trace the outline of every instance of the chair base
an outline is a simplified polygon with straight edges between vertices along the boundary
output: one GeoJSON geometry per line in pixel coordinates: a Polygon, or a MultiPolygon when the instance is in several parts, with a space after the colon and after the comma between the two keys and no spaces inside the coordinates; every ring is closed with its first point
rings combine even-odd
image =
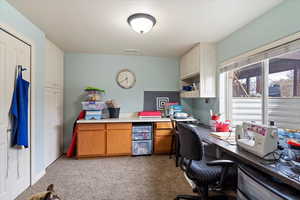
{"type": "MultiPolygon", "coordinates": [[[[180,199],[187,200],[204,200],[204,199],[200,197],[202,196],[191,195],[177,195],[175,199],[173,200],[182,200],[180,199]]],[[[226,196],[220,195],[222,196],[216,196],[208,197],[209,200],[228,200],[233,199],[226,196]]]]}
{"type": "Polygon", "coordinates": [[[200,196],[192,195],[177,195],[175,199],[173,200],[182,200],[180,199],[189,200],[201,200],[201,197],[200,196]]]}

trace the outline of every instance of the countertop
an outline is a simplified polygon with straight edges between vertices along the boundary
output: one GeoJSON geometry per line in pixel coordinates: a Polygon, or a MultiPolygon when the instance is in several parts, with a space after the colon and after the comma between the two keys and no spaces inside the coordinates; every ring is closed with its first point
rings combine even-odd
{"type": "MultiPolygon", "coordinates": [[[[120,123],[141,122],[169,122],[172,120],[169,118],[148,118],[130,117],[123,117],[119,118],[113,118],[97,120],[77,120],[77,123],[120,123]]],[[[198,121],[194,118],[190,117],[186,119],[172,119],[179,122],[182,121],[198,121]]]]}
{"type": "Polygon", "coordinates": [[[199,135],[200,138],[205,142],[211,144],[215,144],[220,150],[225,152],[232,156],[243,163],[250,165],[262,172],[268,174],[273,177],[276,178],[282,182],[298,190],[300,190],[300,182],[293,179],[287,176],[276,169],[277,168],[270,164],[265,164],[266,162],[262,159],[259,157],[240,148],[236,145],[232,145],[225,141],[219,139],[212,136],[210,136],[211,130],[206,127],[198,126],[200,127],[197,127],[199,135]]]}

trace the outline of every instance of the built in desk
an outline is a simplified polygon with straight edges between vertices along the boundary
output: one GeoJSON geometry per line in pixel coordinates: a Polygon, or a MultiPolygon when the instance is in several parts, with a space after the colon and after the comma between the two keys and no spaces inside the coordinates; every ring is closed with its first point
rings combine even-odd
{"type": "Polygon", "coordinates": [[[277,170],[272,164],[265,164],[266,162],[262,159],[257,156],[242,149],[237,147],[237,145],[232,145],[227,142],[214,137],[209,135],[211,131],[207,126],[203,125],[198,125],[197,130],[198,128],[198,134],[201,139],[205,142],[209,144],[213,144],[216,145],[217,149],[222,152],[224,152],[231,156],[235,158],[242,163],[249,165],[259,170],[264,173],[265,173],[294,188],[300,191],[300,182],[297,181],[291,178],[277,170]]]}

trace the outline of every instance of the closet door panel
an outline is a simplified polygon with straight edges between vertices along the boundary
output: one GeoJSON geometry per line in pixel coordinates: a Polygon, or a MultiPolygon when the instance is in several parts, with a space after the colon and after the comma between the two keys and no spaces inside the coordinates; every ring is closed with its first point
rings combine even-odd
{"type": "MultiPolygon", "coordinates": [[[[30,82],[31,52],[31,47],[21,41],[1,30],[0,31],[0,52],[1,67],[2,71],[0,77],[2,74],[1,80],[4,84],[0,83],[1,97],[0,103],[1,107],[0,115],[0,136],[2,140],[0,147],[0,166],[2,173],[0,173],[1,184],[0,185],[0,199],[14,199],[30,185],[30,148],[20,149],[11,146],[11,126],[9,117],[9,113],[14,87],[16,76],[16,70],[18,65],[24,66],[27,70],[23,72],[23,78],[30,82]]],[[[30,113],[29,111],[28,122],[28,135],[29,147],[30,145],[30,113]]],[[[30,101],[30,88],[29,90],[29,103],[30,101]]],[[[28,110],[30,110],[30,102],[29,104],[28,110]]]]}
{"type": "Polygon", "coordinates": [[[54,90],[50,89],[46,89],[45,96],[45,122],[46,144],[45,143],[46,149],[46,166],[48,166],[53,162],[60,156],[61,152],[61,146],[60,148],[61,142],[61,120],[62,120],[58,113],[60,113],[59,108],[60,101],[58,101],[58,92],[54,90]]]}
{"type": "MultiPolygon", "coordinates": [[[[6,183],[7,159],[6,157],[7,153],[7,148],[6,144],[7,138],[7,125],[5,122],[7,109],[5,109],[6,107],[6,98],[0,98],[0,150],[0,199],[6,199],[7,193],[6,183]]],[[[0,96],[3,96],[5,93],[6,84],[5,77],[6,72],[5,68],[6,64],[6,55],[5,48],[6,44],[3,41],[2,35],[0,33],[0,96]]]]}

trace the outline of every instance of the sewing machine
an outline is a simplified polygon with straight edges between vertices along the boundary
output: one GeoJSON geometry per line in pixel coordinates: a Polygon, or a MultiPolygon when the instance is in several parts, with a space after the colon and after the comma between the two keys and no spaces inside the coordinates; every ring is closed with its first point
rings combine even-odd
{"type": "Polygon", "coordinates": [[[238,146],[260,157],[264,158],[268,153],[272,152],[277,149],[277,140],[278,142],[277,128],[273,126],[260,125],[255,123],[243,122],[243,124],[241,125],[237,125],[236,130],[236,141],[238,146]]]}

